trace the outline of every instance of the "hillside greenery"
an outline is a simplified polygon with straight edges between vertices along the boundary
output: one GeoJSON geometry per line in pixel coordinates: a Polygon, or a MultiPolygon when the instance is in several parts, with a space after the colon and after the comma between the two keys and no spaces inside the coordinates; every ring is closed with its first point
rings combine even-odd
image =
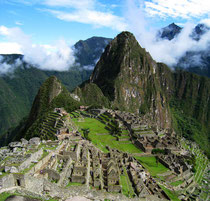
{"type": "Polygon", "coordinates": [[[140,115],[149,117],[153,121],[155,126],[163,127],[172,125],[176,132],[180,135],[197,142],[209,156],[208,145],[210,142],[210,85],[210,79],[188,72],[178,69],[173,71],[164,64],[155,62],[148,53],[144,49],[140,47],[134,36],[128,32],[121,32],[106,48],[95,68],[91,76],[90,81],[84,83],[74,91],[86,104],[94,103],[103,106],[107,106],[103,100],[107,99],[109,108],[135,112],[138,110],[140,115]],[[154,67],[156,71],[154,74],[154,67]]]}
{"type": "Polygon", "coordinates": [[[80,104],[80,103],[76,101],[71,97],[70,93],[61,83],[55,76],[52,76],[46,80],[40,88],[38,93],[35,99],[30,112],[29,117],[24,120],[22,120],[18,126],[13,129],[10,129],[0,140],[2,145],[3,145],[13,140],[18,140],[22,138],[23,136],[27,139],[30,139],[32,137],[38,137],[38,136],[44,139],[55,139],[55,133],[53,133],[49,135],[40,136],[40,129],[42,122],[44,122],[48,116],[50,112],[54,110],[54,108],[64,108],[67,112],[71,112],[79,108],[80,104]]]}
{"type": "Polygon", "coordinates": [[[32,67],[28,68],[24,68],[24,66],[19,66],[21,67],[17,68],[13,74],[9,75],[0,76],[0,114],[1,112],[0,119],[0,136],[4,134],[9,128],[17,126],[23,117],[29,116],[28,115],[35,97],[40,87],[49,76],[56,75],[60,79],[63,85],[69,90],[73,89],[84,81],[88,79],[91,73],[91,70],[84,70],[72,69],[66,72],[45,71],[37,69],[32,67]]]}
{"type": "Polygon", "coordinates": [[[58,71],[51,71],[41,70],[23,61],[23,55],[16,54],[6,55],[0,55],[2,58],[1,63],[5,62],[12,65],[19,59],[23,63],[15,67],[14,72],[9,72],[6,74],[0,74],[0,79],[0,136],[4,134],[9,128],[17,126],[20,121],[24,117],[28,115],[35,97],[39,89],[42,84],[48,77],[55,75],[69,91],[73,90],[77,86],[89,78],[93,68],[96,62],[100,57],[103,51],[106,46],[112,39],[108,38],[98,37],[92,37],[92,38],[85,40],[77,42],[74,46],[75,50],[76,62],[75,66],[64,72],[58,71]],[[92,66],[92,68],[82,68],[85,66],[92,66]]]}

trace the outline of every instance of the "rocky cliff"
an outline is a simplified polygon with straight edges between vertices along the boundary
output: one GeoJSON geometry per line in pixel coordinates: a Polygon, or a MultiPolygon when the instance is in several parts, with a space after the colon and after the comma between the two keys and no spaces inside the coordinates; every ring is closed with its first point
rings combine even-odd
{"type": "Polygon", "coordinates": [[[174,128],[178,133],[190,139],[197,141],[201,147],[208,152],[206,148],[209,142],[210,108],[210,82],[209,78],[203,77],[187,72],[180,70],[173,71],[164,64],[155,62],[147,51],[140,46],[133,35],[128,32],[122,32],[107,46],[92,74],[89,81],[83,84],[74,91],[84,104],[90,105],[94,102],[97,102],[101,105],[108,105],[113,108],[132,112],[140,115],[144,119],[158,129],[174,128]]]}
{"type": "MultiPolygon", "coordinates": [[[[101,90],[103,94],[109,101],[111,106],[116,109],[117,108],[126,111],[128,111],[139,114],[143,116],[146,115],[151,122],[154,122],[158,129],[169,128],[171,124],[169,107],[164,93],[162,93],[160,84],[158,81],[156,72],[157,64],[151,57],[149,53],[145,51],[145,49],[141,48],[134,36],[128,32],[123,32],[117,36],[106,48],[95,68],[89,80],[89,85],[95,84],[101,90]]],[[[76,93],[81,97],[81,93],[78,93],[79,89],[76,89],[76,93]]],[[[86,100],[87,105],[92,103],[86,99],[86,100]]],[[[83,85],[79,91],[83,91],[84,86],[83,85]]]]}

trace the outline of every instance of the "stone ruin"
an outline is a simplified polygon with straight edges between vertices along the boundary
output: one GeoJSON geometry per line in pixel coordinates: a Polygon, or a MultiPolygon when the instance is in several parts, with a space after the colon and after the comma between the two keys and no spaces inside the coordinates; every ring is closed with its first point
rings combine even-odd
{"type": "MultiPolygon", "coordinates": [[[[122,196],[119,200],[131,200],[122,195],[123,191],[121,177],[126,176],[134,193],[134,199],[151,198],[154,200],[164,199],[169,200],[169,198],[157,183],[138,161],[130,155],[108,147],[108,153],[104,153],[93,145],[92,143],[82,138],[76,127],[73,132],[67,131],[71,123],[62,129],[57,133],[58,141],[42,141],[38,138],[33,138],[28,141],[24,139],[19,142],[11,142],[8,147],[0,149],[0,155],[1,159],[0,168],[3,172],[0,178],[0,191],[2,192],[12,188],[23,192],[27,191],[34,195],[42,195],[45,199],[49,195],[52,197],[65,198],[77,195],[79,190],[81,195],[85,195],[91,193],[98,197],[113,198],[113,193],[122,196]]],[[[146,153],[151,153],[151,150],[155,148],[163,149],[167,148],[171,151],[176,151],[178,145],[176,138],[165,135],[161,137],[137,117],[128,113],[102,109],[104,110],[94,110],[92,114],[82,114],[95,119],[105,112],[116,120],[122,128],[128,130],[132,142],[146,153]],[[132,131],[137,130],[138,136],[132,131]],[[149,131],[148,136],[144,131],[149,131]]],[[[190,174],[190,169],[188,165],[184,163],[181,159],[169,152],[169,155],[158,155],[158,160],[165,166],[176,173],[186,175],[190,174]]],[[[57,108],[56,112],[66,113],[58,108],[57,108]]],[[[116,197],[111,200],[117,200],[116,197]]]]}
{"type": "MultiPolygon", "coordinates": [[[[9,171],[9,161],[6,160],[3,164],[1,162],[1,168],[4,167],[6,175],[0,178],[0,191],[15,189],[23,192],[28,191],[33,194],[47,196],[47,195],[56,196],[61,198],[75,195],[78,189],[83,189],[84,192],[98,192],[104,194],[104,192],[111,193],[122,193],[122,186],[120,178],[122,174],[128,175],[129,179],[132,184],[136,197],[155,196],[157,194],[153,192],[159,192],[157,199],[169,199],[162,191],[155,182],[151,182],[151,184],[147,185],[147,181],[150,176],[139,163],[139,162],[127,154],[109,148],[109,153],[103,153],[87,140],[80,139],[80,141],[68,140],[53,142],[55,141],[45,141],[41,142],[37,137],[28,141],[27,147],[25,148],[24,153],[29,151],[31,145],[35,150],[35,145],[37,146],[37,150],[29,156],[24,155],[20,150],[23,159],[19,161],[17,170],[14,172],[11,167],[9,171]],[[55,146],[55,150],[50,150],[53,144],[55,146]],[[66,191],[66,189],[71,189],[71,191],[66,191]],[[49,150],[45,147],[49,146],[49,150]],[[78,186],[71,186],[75,184],[78,186]],[[150,189],[157,189],[153,191],[150,189]]],[[[24,145],[19,142],[11,143],[9,147],[10,151],[3,151],[9,156],[16,156],[13,151],[16,147],[23,149],[27,141],[23,140],[24,145]]],[[[107,193],[105,197],[110,196],[107,193]]]]}

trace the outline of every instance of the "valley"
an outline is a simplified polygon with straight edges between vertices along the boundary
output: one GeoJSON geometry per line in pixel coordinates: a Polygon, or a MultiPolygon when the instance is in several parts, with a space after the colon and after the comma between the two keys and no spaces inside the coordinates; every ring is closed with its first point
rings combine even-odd
{"type": "MultiPolygon", "coordinates": [[[[97,51],[90,54],[94,57],[89,60],[81,55],[81,61],[92,65],[93,59],[103,52],[93,71],[86,69],[76,65],[67,72],[44,72],[32,67],[21,71],[29,73],[30,79],[19,79],[25,82],[19,84],[18,79],[3,78],[14,87],[14,91],[8,86],[6,92],[12,96],[8,105],[4,89],[2,99],[3,103],[2,114],[8,114],[8,121],[2,124],[5,130],[13,123],[13,127],[1,136],[0,161],[0,197],[19,196],[25,196],[25,199],[65,201],[69,199],[80,199],[105,201],[106,200],[171,200],[192,201],[209,199],[209,151],[210,91],[210,78],[200,76],[178,69],[172,70],[165,64],[156,62],[146,50],[140,46],[134,35],[128,31],[124,31],[116,36],[113,40],[102,40],[102,46],[106,46],[104,51],[98,47],[98,38],[94,37],[86,42],[97,51]],[[22,108],[17,107],[20,103],[25,106],[25,111],[31,105],[30,113],[18,123],[23,114],[18,118],[14,114],[22,108]],[[30,100],[25,100],[21,94],[30,94],[30,100]],[[28,89],[22,92],[26,84],[28,89]]],[[[82,52],[87,50],[88,46],[83,40],[76,44],[82,52]]]]}

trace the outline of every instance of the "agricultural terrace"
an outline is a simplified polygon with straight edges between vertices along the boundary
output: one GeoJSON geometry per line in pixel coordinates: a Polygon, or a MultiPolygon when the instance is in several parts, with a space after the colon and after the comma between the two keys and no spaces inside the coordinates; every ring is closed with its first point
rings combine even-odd
{"type": "Polygon", "coordinates": [[[85,117],[81,117],[80,113],[78,112],[74,112],[70,114],[74,123],[78,128],[80,133],[84,136],[84,130],[88,129],[89,131],[88,135],[88,139],[96,146],[101,150],[106,153],[108,151],[106,147],[107,145],[111,148],[117,149],[124,152],[131,153],[142,153],[142,151],[133,145],[131,141],[130,140],[129,135],[127,130],[122,130],[120,135],[116,136],[112,135],[111,132],[111,127],[115,126],[114,125],[113,120],[108,116],[104,115],[100,115],[100,118],[106,123],[102,123],[100,120],[93,118],[85,117]],[[125,139],[122,141],[118,141],[119,137],[125,139]]]}

